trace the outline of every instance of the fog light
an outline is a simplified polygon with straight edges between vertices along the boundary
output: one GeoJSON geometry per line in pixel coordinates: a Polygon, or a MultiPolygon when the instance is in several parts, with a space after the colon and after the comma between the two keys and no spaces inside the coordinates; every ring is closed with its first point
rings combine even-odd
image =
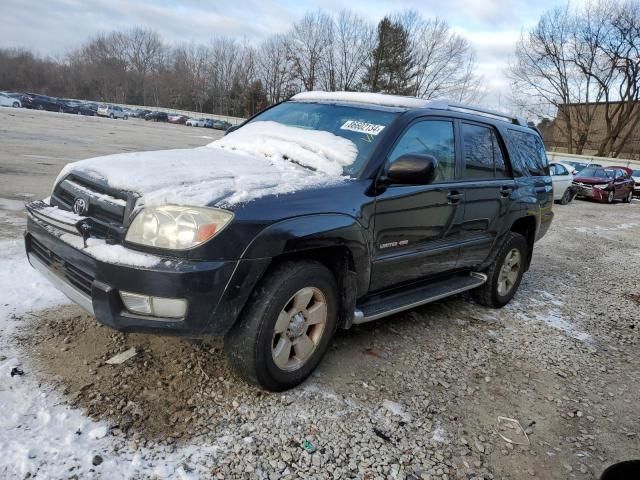
{"type": "Polygon", "coordinates": [[[120,296],[127,310],[132,313],[168,318],[181,318],[185,316],[187,307],[187,303],[185,299],[175,299],[149,296],[125,291],[121,291],[120,296]]]}

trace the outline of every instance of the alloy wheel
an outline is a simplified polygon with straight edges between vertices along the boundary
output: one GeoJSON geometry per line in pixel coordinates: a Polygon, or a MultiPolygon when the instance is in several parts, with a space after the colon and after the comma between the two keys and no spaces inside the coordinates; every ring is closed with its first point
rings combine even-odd
{"type": "Polygon", "coordinates": [[[522,261],[522,257],[519,250],[514,248],[506,255],[498,277],[498,284],[497,286],[498,294],[503,297],[509,293],[517,281],[520,272],[522,261]]]}
{"type": "Polygon", "coordinates": [[[327,318],[327,301],[322,291],[314,287],[306,287],[301,289],[291,297],[279,315],[274,328],[272,343],[272,357],[277,367],[287,371],[295,371],[302,367],[310,358],[321,341],[326,330],[327,318]]]}

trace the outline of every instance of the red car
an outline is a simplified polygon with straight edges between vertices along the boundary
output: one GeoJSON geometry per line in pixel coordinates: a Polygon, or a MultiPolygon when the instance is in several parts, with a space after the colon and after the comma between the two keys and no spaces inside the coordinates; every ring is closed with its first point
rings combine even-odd
{"type": "Polygon", "coordinates": [[[601,202],[613,203],[617,199],[627,203],[632,200],[634,187],[634,180],[624,167],[587,167],[580,171],[574,179],[573,184],[577,190],[577,197],[589,198],[601,202]]]}
{"type": "Polygon", "coordinates": [[[189,117],[182,115],[169,115],[168,118],[168,122],[171,123],[176,124],[180,124],[184,125],[189,118],[189,117]]]}

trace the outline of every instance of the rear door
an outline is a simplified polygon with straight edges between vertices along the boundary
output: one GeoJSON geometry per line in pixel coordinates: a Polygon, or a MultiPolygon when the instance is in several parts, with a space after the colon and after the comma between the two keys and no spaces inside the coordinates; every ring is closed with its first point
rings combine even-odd
{"type": "Polygon", "coordinates": [[[463,220],[460,231],[461,248],[458,267],[467,268],[480,264],[488,256],[511,205],[511,196],[516,185],[505,162],[504,147],[495,128],[488,124],[466,121],[460,121],[460,130],[463,160],[460,186],[464,194],[465,204],[463,220]]]}
{"type": "Polygon", "coordinates": [[[374,291],[438,274],[455,268],[459,251],[459,237],[463,211],[463,196],[458,187],[456,176],[457,153],[455,148],[454,121],[450,119],[437,119],[421,118],[409,125],[399,138],[387,159],[387,165],[404,154],[413,153],[433,155],[438,161],[434,183],[427,185],[390,185],[376,199],[374,218],[374,237],[372,270],[370,290],[374,291]]]}

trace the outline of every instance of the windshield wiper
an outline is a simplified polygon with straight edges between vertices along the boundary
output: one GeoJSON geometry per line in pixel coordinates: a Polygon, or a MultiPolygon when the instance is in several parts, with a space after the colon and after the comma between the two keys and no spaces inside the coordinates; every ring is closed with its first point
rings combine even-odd
{"type": "Polygon", "coordinates": [[[289,157],[285,155],[282,155],[282,158],[293,163],[311,171],[315,172],[319,171],[316,168],[306,165],[289,157]]]}

